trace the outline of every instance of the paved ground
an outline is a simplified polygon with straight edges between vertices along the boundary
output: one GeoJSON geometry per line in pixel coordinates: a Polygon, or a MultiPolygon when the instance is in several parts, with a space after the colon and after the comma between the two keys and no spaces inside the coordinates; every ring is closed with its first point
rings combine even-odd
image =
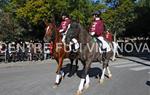
{"type": "MultiPolygon", "coordinates": [[[[47,61],[28,62],[24,62],[10,63],[6,64],[2,63],[0,65],[0,95],[74,95],[74,94],[78,87],[80,80],[81,79],[77,76],[80,75],[80,67],[78,73],[78,74],[71,77],[67,77],[67,75],[58,88],[54,89],[52,87],[54,83],[55,79],[55,76],[56,62],[52,60],[45,60],[47,61]]],[[[101,66],[97,63],[93,64],[91,69],[90,70],[90,81],[91,79],[90,87],[89,89],[84,91],[83,95],[150,95],[150,62],[147,60],[143,60],[139,58],[133,57],[124,57],[126,58],[121,58],[114,62],[111,62],[111,68],[113,75],[112,79],[111,80],[106,78],[106,79],[103,85],[98,84],[98,80],[96,77],[101,70],[101,66]]],[[[66,60],[64,64],[66,67],[63,68],[67,68],[69,61],[66,60]]]]}

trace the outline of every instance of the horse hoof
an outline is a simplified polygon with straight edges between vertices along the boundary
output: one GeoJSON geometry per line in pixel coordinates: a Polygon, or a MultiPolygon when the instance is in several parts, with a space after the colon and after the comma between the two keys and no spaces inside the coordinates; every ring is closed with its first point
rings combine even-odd
{"type": "Polygon", "coordinates": [[[100,80],[100,84],[103,84],[104,82],[104,80],[100,80]]]}
{"type": "Polygon", "coordinates": [[[88,89],[89,88],[89,84],[87,84],[86,86],[85,84],[85,89],[88,89]]]}
{"type": "Polygon", "coordinates": [[[64,80],[64,76],[60,79],[64,80]]]}
{"type": "Polygon", "coordinates": [[[113,62],[117,60],[116,59],[112,59],[113,62]]]}
{"type": "Polygon", "coordinates": [[[75,95],[82,95],[82,91],[77,91],[75,95]]]}
{"type": "Polygon", "coordinates": [[[111,74],[107,77],[110,79],[112,79],[112,74],[111,74]]]}
{"type": "Polygon", "coordinates": [[[56,82],[53,87],[54,89],[58,87],[58,84],[56,82]]]}

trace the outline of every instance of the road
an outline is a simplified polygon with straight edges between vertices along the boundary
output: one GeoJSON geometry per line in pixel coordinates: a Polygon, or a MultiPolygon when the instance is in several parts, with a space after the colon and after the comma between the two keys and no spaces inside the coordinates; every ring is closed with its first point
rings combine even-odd
{"type": "MultiPolygon", "coordinates": [[[[78,73],[71,77],[69,77],[66,75],[65,79],[61,82],[60,86],[56,89],[52,88],[55,80],[55,76],[56,62],[53,60],[44,60],[46,61],[28,62],[6,63],[8,64],[1,63],[0,66],[0,95],[74,95],[78,87],[80,80],[79,76],[81,71],[82,66],[79,65],[79,69],[78,73]]],[[[91,83],[90,84],[90,88],[86,90],[84,90],[83,95],[150,95],[150,63],[149,61],[134,57],[124,57],[126,58],[122,58],[116,59],[118,60],[114,62],[110,62],[110,65],[113,76],[112,79],[109,79],[105,78],[105,82],[102,85],[98,83],[98,79],[96,78],[97,74],[102,70],[99,68],[103,67],[97,63],[93,63],[90,70],[90,79],[91,83]]],[[[64,66],[68,66],[69,61],[65,60],[64,65],[64,66]]]]}

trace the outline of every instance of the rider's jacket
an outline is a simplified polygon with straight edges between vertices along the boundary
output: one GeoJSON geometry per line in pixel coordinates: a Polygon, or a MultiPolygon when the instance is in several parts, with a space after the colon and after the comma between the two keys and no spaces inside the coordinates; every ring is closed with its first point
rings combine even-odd
{"type": "Polygon", "coordinates": [[[106,40],[109,40],[107,41],[112,42],[113,38],[112,39],[112,34],[109,32],[107,32],[105,36],[106,40]]]}
{"type": "Polygon", "coordinates": [[[67,29],[69,24],[71,23],[71,20],[70,19],[66,17],[61,23],[61,24],[59,28],[59,32],[66,32],[67,29]]]}
{"type": "Polygon", "coordinates": [[[92,23],[89,31],[91,32],[95,32],[95,36],[99,36],[97,37],[102,36],[102,34],[104,30],[104,24],[102,20],[99,20],[101,19],[97,17],[97,18],[94,19],[92,23]]]}

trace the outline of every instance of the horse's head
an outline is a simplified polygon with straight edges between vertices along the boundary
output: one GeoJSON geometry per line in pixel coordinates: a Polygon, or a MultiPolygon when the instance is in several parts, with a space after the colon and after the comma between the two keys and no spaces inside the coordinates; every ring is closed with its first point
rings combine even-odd
{"type": "Polygon", "coordinates": [[[71,40],[74,38],[78,39],[78,37],[80,29],[80,24],[76,22],[72,22],[69,29],[68,30],[66,35],[66,39],[65,40],[66,44],[70,44],[68,43],[72,41],[71,40]]]}
{"type": "Polygon", "coordinates": [[[47,25],[45,31],[46,31],[43,39],[45,43],[46,42],[54,41],[55,36],[55,32],[54,32],[56,27],[55,26],[53,23],[51,23],[47,25]]]}

